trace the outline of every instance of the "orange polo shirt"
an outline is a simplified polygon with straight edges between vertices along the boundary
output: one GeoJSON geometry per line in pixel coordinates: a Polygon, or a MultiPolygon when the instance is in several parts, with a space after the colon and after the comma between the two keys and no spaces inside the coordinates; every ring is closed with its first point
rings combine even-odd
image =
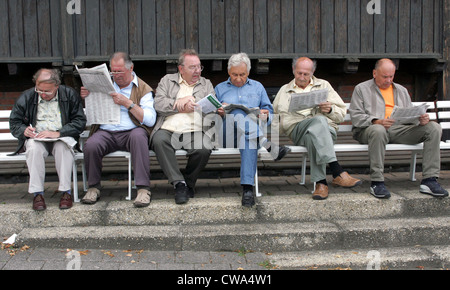
{"type": "Polygon", "coordinates": [[[393,87],[392,85],[387,89],[380,89],[382,95],[385,101],[386,108],[385,111],[385,117],[386,119],[390,117],[394,107],[394,94],[393,87]]]}

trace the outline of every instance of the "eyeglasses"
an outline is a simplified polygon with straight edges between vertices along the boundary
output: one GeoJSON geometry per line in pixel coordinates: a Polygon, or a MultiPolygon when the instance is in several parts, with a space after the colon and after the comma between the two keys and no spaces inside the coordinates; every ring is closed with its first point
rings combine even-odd
{"type": "MultiPolygon", "coordinates": [[[[204,66],[200,65],[194,65],[196,66],[191,66],[187,67],[188,70],[193,71],[199,70],[202,71],[204,70],[204,66]]],[[[183,64],[182,66],[184,66],[183,64]]]]}
{"type": "Polygon", "coordinates": [[[35,86],[35,92],[40,95],[45,95],[50,96],[54,94],[56,90],[49,92],[39,91],[35,86]]]}
{"type": "Polygon", "coordinates": [[[110,76],[114,76],[121,75],[125,74],[125,72],[110,72],[110,76]]]}

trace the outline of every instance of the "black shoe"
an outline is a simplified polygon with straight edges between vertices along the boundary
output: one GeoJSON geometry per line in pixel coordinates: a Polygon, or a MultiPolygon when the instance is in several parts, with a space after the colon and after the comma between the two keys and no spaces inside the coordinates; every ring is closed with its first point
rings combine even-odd
{"type": "Polygon", "coordinates": [[[436,178],[427,178],[429,179],[424,179],[421,183],[420,188],[420,192],[424,194],[428,194],[434,197],[445,197],[449,196],[449,194],[447,190],[443,189],[439,183],[437,182],[436,178]]]}
{"type": "Polygon", "coordinates": [[[253,191],[249,190],[244,190],[242,198],[242,206],[251,208],[254,204],[255,206],[255,201],[253,193],[253,191]]]}
{"type": "Polygon", "coordinates": [[[380,183],[382,184],[372,185],[371,185],[370,189],[370,193],[377,198],[387,199],[390,198],[391,195],[387,188],[385,187],[384,183],[380,183]]]}
{"type": "Polygon", "coordinates": [[[190,198],[194,198],[195,193],[195,189],[188,186],[188,197],[190,198]]]}
{"type": "Polygon", "coordinates": [[[279,148],[279,152],[277,158],[274,159],[274,161],[278,161],[285,157],[291,150],[289,147],[284,146],[280,146],[279,148]]]}
{"type": "Polygon", "coordinates": [[[181,182],[180,182],[176,184],[175,189],[175,200],[176,204],[183,204],[187,203],[189,199],[188,194],[188,189],[187,185],[181,182]]]}

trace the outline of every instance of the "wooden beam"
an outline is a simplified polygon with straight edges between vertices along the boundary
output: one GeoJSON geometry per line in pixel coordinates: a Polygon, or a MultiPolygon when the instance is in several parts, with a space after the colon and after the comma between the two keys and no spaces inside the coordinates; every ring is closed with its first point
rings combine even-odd
{"type": "Polygon", "coordinates": [[[449,65],[450,57],[450,0],[443,0],[443,55],[443,59],[446,63],[445,68],[443,71],[443,93],[442,100],[450,100],[450,69],[449,65]]]}

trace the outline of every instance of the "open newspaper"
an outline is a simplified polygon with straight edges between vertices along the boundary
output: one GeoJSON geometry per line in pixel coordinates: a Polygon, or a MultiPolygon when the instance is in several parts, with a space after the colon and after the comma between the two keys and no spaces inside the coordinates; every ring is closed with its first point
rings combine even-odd
{"type": "Polygon", "coordinates": [[[203,112],[201,113],[208,114],[212,112],[215,112],[217,109],[222,107],[222,104],[218,101],[216,97],[211,94],[209,95],[197,102],[198,107],[197,108],[203,112]]]}
{"type": "Polygon", "coordinates": [[[396,121],[395,124],[413,124],[418,122],[418,118],[426,113],[429,106],[425,103],[418,106],[408,107],[401,108],[397,106],[394,106],[394,108],[390,118],[396,121]]]}
{"type": "Polygon", "coordinates": [[[327,101],[328,93],[328,89],[318,90],[309,92],[292,94],[289,108],[289,112],[294,112],[303,110],[315,107],[322,103],[327,101]]]}
{"type": "Polygon", "coordinates": [[[89,96],[85,99],[85,105],[86,109],[85,111],[87,119],[87,125],[98,124],[120,124],[120,105],[115,104],[112,97],[110,95],[111,92],[115,92],[115,90],[106,64],[101,65],[93,68],[80,69],[76,67],[85,88],[90,92],[89,96]]]}

